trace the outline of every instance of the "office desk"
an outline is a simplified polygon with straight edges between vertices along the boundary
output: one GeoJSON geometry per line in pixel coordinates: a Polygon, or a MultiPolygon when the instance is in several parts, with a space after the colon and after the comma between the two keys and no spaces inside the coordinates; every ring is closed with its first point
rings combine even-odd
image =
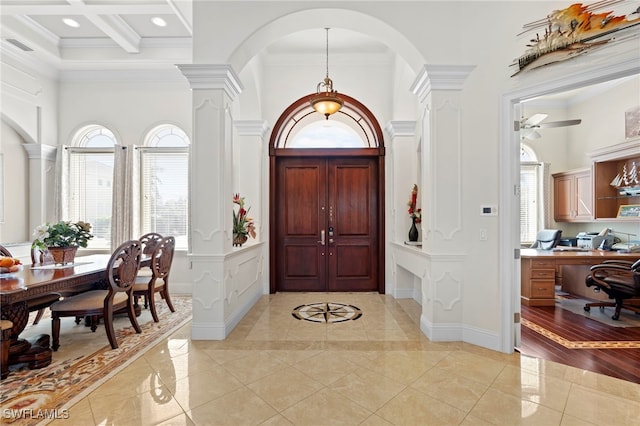
{"type": "Polygon", "coordinates": [[[11,320],[14,325],[11,332],[11,344],[9,352],[9,365],[27,362],[30,368],[41,368],[50,365],[52,354],[49,344],[49,335],[41,335],[28,341],[18,337],[26,326],[31,308],[53,293],[64,290],[78,293],[96,288],[104,288],[108,285],[105,271],[111,255],[92,255],[75,258],[75,264],[63,267],[51,265],[33,267],[25,264],[22,271],[8,276],[0,277],[0,304],[1,318],[11,320]]]}
{"type": "MultiPolygon", "coordinates": [[[[592,265],[599,264],[606,260],[623,260],[634,261],[640,259],[640,253],[622,253],[596,250],[586,251],[558,251],[527,249],[521,249],[521,303],[528,306],[555,306],[555,285],[563,286],[564,279],[562,270],[562,266],[575,265],[584,265],[588,268],[592,265]]],[[[586,290],[586,286],[582,280],[582,288],[586,290]]]]}

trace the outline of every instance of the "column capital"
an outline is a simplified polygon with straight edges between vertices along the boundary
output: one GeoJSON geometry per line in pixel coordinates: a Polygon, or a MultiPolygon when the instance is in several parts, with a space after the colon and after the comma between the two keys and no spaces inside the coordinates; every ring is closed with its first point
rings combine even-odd
{"type": "Polygon", "coordinates": [[[50,161],[56,161],[56,157],[57,147],[54,146],[36,143],[27,143],[22,145],[27,153],[29,159],[42,159],[50,161]]]}
{"type": "Polygon", "coordinates": [[[223,89],[228,96],[233,100],[242,92],[243,88],[239,78],[230,65],[226,64],[179,64],[176,65],[189,82],[192,89],[223,89]]]}
{"type": "Polygon", "coordinates": [[[389,121],[385,127],[385,131],[389,134],[391,138],[398,136],[415,136],[416,132],[416,121],[401,121],[395,120],[393,121],[389,121]]]}
{"type": "Polygon", "coordinates": [[[265,120],[234,120],[233,124],[235,128],[240,136],[259,136],[263,139],[270,128],[265,120]]]}
{"type": "Polygon", "coordinates": [[[475,69],[475,65],[440,65],[426,64],[419,72],[410,89],[422,101],[431,90],[442,90],[457,91],[461,90],[465,80],[471,72],[475,69]]]}

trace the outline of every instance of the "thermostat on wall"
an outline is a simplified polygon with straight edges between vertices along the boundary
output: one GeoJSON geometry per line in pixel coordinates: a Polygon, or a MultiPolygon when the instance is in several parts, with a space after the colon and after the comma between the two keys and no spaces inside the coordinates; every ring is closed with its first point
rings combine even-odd
{"type": "Polygon", "coordinates": [[[496,205],[484,205],[486,206],[481,206],[481,210],[480,212],[481,216],[497,216],[498,214],[498,209],[496,205]]]}

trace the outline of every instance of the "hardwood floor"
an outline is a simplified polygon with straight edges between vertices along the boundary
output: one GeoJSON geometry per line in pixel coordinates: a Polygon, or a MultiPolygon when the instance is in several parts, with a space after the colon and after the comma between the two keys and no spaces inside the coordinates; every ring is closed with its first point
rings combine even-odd
{"type": "Polygon", "coordinates": [[[640,384],[640,327],[613,327],[557,307],[530,307],[522,305],[521,309],[522,323],[520,352],[526,354],[626,380],[640,384]],[[619,347],[614,347],[617,342],[621,342],[619,347]]]}

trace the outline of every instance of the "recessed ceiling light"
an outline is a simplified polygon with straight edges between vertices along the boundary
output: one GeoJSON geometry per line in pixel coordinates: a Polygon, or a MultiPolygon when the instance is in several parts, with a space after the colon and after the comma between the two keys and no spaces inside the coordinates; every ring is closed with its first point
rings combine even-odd
{"type": "Polygon", "coordinates": [[[70,27],[74,28],[78,28],[80,26],[78,22],[73,19],[69,18],[63,18],[62,20],[64,24],[65,24],[70,27]]]}
{"type": "Polygon", "coordinates": [[[159,17],[153,17],[152,19],[151,17],[151,22],[155,25],[159,27],[166,27],[167,25],[167,23],[163,18],[159,17]]]}

